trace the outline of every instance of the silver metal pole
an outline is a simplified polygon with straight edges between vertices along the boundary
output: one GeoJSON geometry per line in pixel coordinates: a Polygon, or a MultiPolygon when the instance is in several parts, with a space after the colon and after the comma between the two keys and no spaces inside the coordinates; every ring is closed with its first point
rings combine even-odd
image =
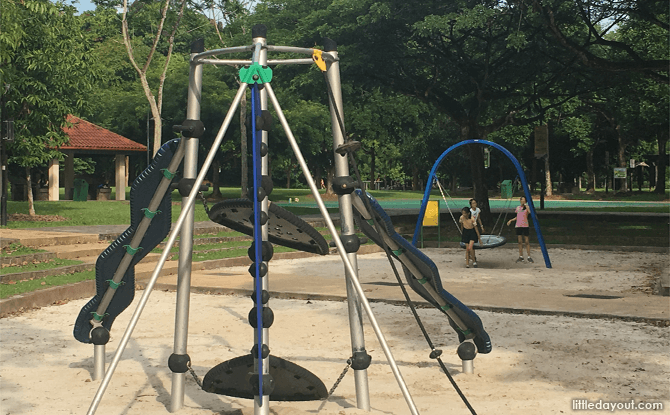
{"type": "Polygon", "coordinates": [[[252,64],[251,60],[232,60],[224,59],[200,59],[197,63],[204,64],[219,65],[242,66],[246,66],[252,64]]]}
{"type": "Polygon", "coordinates": [[[94,370],[92,380],[99,380],[104,376],[105,372],[105,344],[101,345],[94,345],[94,370]]]}
{"type": "Polygon", "coordinates": [[[247,84],[241,84],[221,127],[203,164],[202,170],[197,177],[192,190],[172,231],[171,232],[163,252],[159,258],[155,269],[147,285],[135,311],[121,340],[104,379],[101,383],[86,415],[94,415],[114,372],[120,360],[135,327],[147,302],[151,292],[165,263],[177,236],[180,232],[187,215],[194,204],[199,186],[202,184],[205,175],[217,153],[226,131],[230,124],[243,95],[246,92],[247,84]]]}
{"type": "Polygon", "coordinates": [[[246,45],[248,46],[232,47],[225,48],[219,49],[215,49],[198,53],[192,58],[192,63],[200,63],[201,60],[208,57],[231,53],[246,52],[252,51],[254,46],[252,45],[246,45]]]}
{"type": "MultiPolygon", "coordinates": [[[[261,397],[254,398],[254,415],[270,415],[269,395],[266,394],[261,397]],[[258,404],[262,401],[262,405],[258,404]]],[[[263,37],[253,38],[253,42],[258,49],[258,55],[253,55],[258,57],[257,63],[263,66],[267,64],[267,40],[263,37]]],[[[254,330],[255,344],[259,344],[259,348],[265,345],[269,348],[269,328],[262,328],[262,339],[257,339],[257,330],[254,330]]],[[[261,157],[261,175],[269,175],[268,155],[261,157]]],[[[261,278],[261,286],[262,290],[269,291],[269,277],[270,273],[269,264],[265,262],[268,267],[268,271],[265,276],[261,278]]],[[[260,92],[260,104],[261,110],[267,110],[267,93],[264,87],[260,92]]],[[[261,236],[263,241],[268,241],[268,225],[266,222],[261,229],[261,236]]],[[[263,374],[269,374],[269,356],[262,361],[263,374]]],[[[268,214],[269,205],[267,197],[261,201],[261,211],[268,214]]],[[[262,129],[261,136],[262,143],[268,144],[268,132],[262,129]]],[[[265,304],[256,304],[257,307],[269,307],[269,301],[265,304]]]]}
{"type": "MultiPolygon", "coordinates": [[[[360,300],[353,285],[351,276],[347,276],[345,280],[347,295],[352,352],[352,356],[366,352],[360,300]]],[[[341,234],[346,236],[355,235],[355,231],[352,204],[352,198],[351,194],[338,195],[341,224],[341,234]]],[[[367,373],[367,369],[354,370],[357,408],[370,411],[370,402],[367,373]]],[[[339,62],[335,61],[327,65],[326,75],[331,86],[333,98],[340,116],[344,118],[339,67],[339,62]]],[[[330,107],[333,137],[333,149],[335,150],[345,141],[333,104],[329,102],[330,107]]],[[[349,176],[348,156],[343,156],[334,151],[335,173],[336,177],[344,177],[349,176]]],[[[346,253],[355,272],[355,277],[358,279],[357,252],[346,253]]],[[[335,58],[338,58],[337,51],[331,51],[335,58]]]]}
{"type": "MultiPolygon", "coordinates": [[[[191,275],[194,219],[194,212],[192,208],[185,219],[180,233],[179,248],[178,272],[173,355],[187,355],[191,275]]],[[[190,120],[200,120],[200,103],[201,99],[203,66],[199,64],[191,64],[189,82],[186,118],[190,120]]],[[[187,179],[195,178],[197,174],[197,163],[199,142],[199,138],[184,138],[186,145],[184,159],[183,177],[187,179]]],[[[183,407],[185,388],[185,373],[172,372],[171,400],[170,411],[174,413],[183,407]]],[[[186,198],[182,197],[182,210],[186,207],[186,198]]],[[[190,54],[193,58],[196,53],[190,54]]]]}
{"type": "Polygon", "coordinates": [[[332,236],[338,251],[347,271],[347,277],[350,278],[355,288],[386,357],[398,384],[412,414],[415,415],[419,413],[413,401],[406,384],[401,374],[389,347],[356,275],[356,271],[347,256],[342,242],[322,200],[295,138],[292,133],[270,84],[264,84],[270,100],[278,115],[279,119],[301,168],[322,215],[332,236]]]}

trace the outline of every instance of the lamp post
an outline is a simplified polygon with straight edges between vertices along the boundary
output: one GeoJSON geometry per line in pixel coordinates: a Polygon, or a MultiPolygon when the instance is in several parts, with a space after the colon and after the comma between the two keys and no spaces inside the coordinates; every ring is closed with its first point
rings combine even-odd
{"type": "Polygon", "coordinates": [[[14,138],[14,129],[13,120],[5,120],[5,96],[9,91],[11,85],[7,84],[3,87],[4,91],[0,97],[0,163],[1,167],[0,174],[0,184],[1,188],[0,203],[0,226],[6,226],[8,217],[7,210],[7,186],[8,182],[7,175],[7,157],[6,142],[13,142],[14,138]],[[6,134],[2,134],[3,128],[4,125],[6,134]]]}

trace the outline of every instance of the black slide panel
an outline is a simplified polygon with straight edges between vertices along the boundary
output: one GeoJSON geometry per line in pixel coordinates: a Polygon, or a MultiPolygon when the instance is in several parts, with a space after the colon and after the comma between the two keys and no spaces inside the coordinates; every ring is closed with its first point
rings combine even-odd
{"type": "MultiPolygon", "coordinates": [[[[92,328],[90,321],[109,285],[108,281],[112,279],[126,251],[125,245],[129,245],[139,224],[144,217],[144,213],[142,209],[148,206],[160,182],[164,176],[161,170],[168,167],[179,144],[179,138],[166,143],[159,149],[150,166],[141,173],[132,184],[130,195],[131,225],[99,256],[96,262],[96,294],[81,310],[76,320],[74,330],[74,338],[83,343],[90,343],[89,334],[92,328]]],[[[159,206],[160,213],[154,216],[140,245],[141,249],[136,252],[129,267],[125,273],[121,284],[117,289],[102,321],[102,325],[110,331],[114,321],[133,301],[135,290],[134,266],[157,246],[169,233],[171,226],[171,196],[169,190],[162,200],[159,206]]]]}
{"type": "MultiPolygon", "coordinates": [[[[475,335],[474,340],[479,353],[489,353],[492,349],[490,339],[484,328],[480,319],[474,312],[443,288],[438,270],[433,261],[395,231],[390,218],[383,209],[372,196],[366,193],[367,197],[379,223],[392,240],[401,247],[402,253],[393,251],[393,256],[402,262],[401,256],[405,256],[414,264],[421,274],[417,276],[412,275],[408,268],[403,265],[406,280],[412,289],[423,298],[442,311],[439,305],[417,280],[424,278],[431,284],[437,293],[450,305],[452,309],[475,335]]],[[[376,232],[373,224],[363,219],[354,206],[354,211],[359,226],[363,233],[376,243],[381,246],[382,237],[376,232]]],[[[458,334],[460,342],[464,341],[465,337],[450,318],[450,324],[458,334]]],[[[362,191],[356,190],[358,197],[364,197],[362,191]]]]}

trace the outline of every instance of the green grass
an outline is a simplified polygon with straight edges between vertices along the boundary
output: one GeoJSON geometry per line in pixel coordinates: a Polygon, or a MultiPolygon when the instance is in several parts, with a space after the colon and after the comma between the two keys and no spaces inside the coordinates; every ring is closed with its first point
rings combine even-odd
{"type": "Polygon", "coordinates": [[[95,271],[94,270],[47,277],[33,280],[16,282],[15,284],[0,284],[0,300],[11,296],[39,290],[56,286],[60,286],[74,283],[86,280],[91,280],[95,279],[95,271]]]}
{"type": "Polygon", "coordinates": [[[25,265],[4,267],[0,269],[0,275],[4,275],[14,273],[24,272],[37,271],[56,268],[66,266],[73,265],[77,265],[83,263],[82,261],[57,258],[41,262],[31,263],[25,265]]]}
{"type": "Polygon", "coordinates": [[[0,257],[9,257],[25,255],[37,253],[46,252],[44,250],[36,249],[24,246],[19,243],[12,243],[5,247],[0,250],[0,257]]]}

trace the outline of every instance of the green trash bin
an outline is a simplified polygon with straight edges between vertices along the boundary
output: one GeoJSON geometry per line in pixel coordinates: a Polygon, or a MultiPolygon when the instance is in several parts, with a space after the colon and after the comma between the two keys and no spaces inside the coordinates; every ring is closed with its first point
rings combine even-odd
{"type": "Polygon", "coordinates": [[[504,180],[501,184],[501,198],[504,199],[511,199],[513,196],[513,184],[511,180],[504,180]]]}
{"type": "Polygon", "coordinates": [[[75,179],[74,182],[73,197],[73,201],[86,201],[88,196],[88,183],[83,179],[75,179]]]}

